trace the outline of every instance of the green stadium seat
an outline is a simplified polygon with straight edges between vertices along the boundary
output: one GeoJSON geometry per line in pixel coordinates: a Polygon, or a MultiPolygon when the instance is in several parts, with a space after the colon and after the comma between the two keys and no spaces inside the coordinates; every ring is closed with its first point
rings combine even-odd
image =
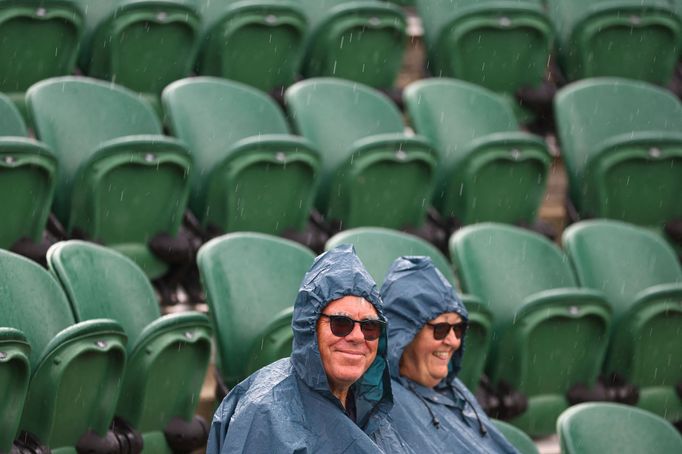
{"type": "Polygon", "coordinates": [[[312,251],[294,242],[265,234],[243,232],[228,234],[210,241],[201,247],[197,259],[202,281],[206,290],[210,316],[213,322],[217,349],[216,366],[225,385],[231,388],[261,367],[281,358],[290,356],[293,337],[291,322],[294,302],[302,279],[314,260],[312,251]]]}
{"type": "Polygon", "coordinates": [[[55,188],[57,164],[55,156],[45,145],[28,138],[28,133],[21,115],[7,96],[0,94],[0,189],[0,204],[3,208],[5,215],[0,227],[0,248],[11,249],[24,239],[36,244],[41,241],[49,213],[55,188]]]}
{"type": "MultiPolygon", "coordinates": [[[[459,288],[456,278],[446,257],[431,244],[420,238],[410,234],[382,228],[366,227],[342,231],[331,237],[324,246],[326,251],[344,243],[354,244],[357,253],[368,271],[380,286],[393,262],[399,257],[417,255],[430,257],[436,267],[446,278],[454,288],[459,288]]],[[[469,388],[475,391],[484,368],[485,362],[490,345],[490,335],[492,322],[489,310],[479,301],[471,295],[460,295],[469,313],[469,323],[466,340],[466,353],[463,358],[462,368],[457,377],[469,388]]]]}
{"type": "Polygon", "coordinates": [[[527,409],[509,422],[532,436],[544,436],[554,432],[556,419],[569,405],[569,393],[576,385],[586,386],[591,389],[596,384],[606,350],[611,317],[611,310],[601,293],[594,290],[578,288],[567,257],[544,236],[516,227],[502,224],[483,223],[461,228],[450,237],[450,251],[463,291],[474,295],[487,305],[493,315],[492,344],[486,371],[494,387],[515,389],[527,397],[527,409]]]}
{"type": "Polygon", "coordinates": [[[682,22],[669,0],[575,0],[567,1],[547,0],[548,12],[557,30],[558,61],[567,79],[571,80],[609,76],[638,79],[662,85],[670,81],[678,58],[679,46],[682,35],[682,22]]]}
{"type": "Polygon", "coordinates": [[[262,90],[269,91],[290,85],[298,75],[304,50],[304,42],[307,31],[307,19],[300,5],[294,0],[225,0],[221,1],[209,0],[197,0],[202,18],[201,48],[197,63],[197,72],[203,75],[223,77],[251,85],[262,90]]]}
{"type": "Polygon", "coordinates": [[[296,0],[301,6],[308,18],[310,31],[307,37],[306,52],[302,68],[303,77],[337,77],[351,80],[377,88],[391,89],[400,70],[407,41],[407,25],[406,18],[400,7],[383,1],[373,0],[296,0]]]}
{"type": "Polygon", "coordinates": [[[494,91],[512,94],[521,88],[539,86],[544,79],[553,43],[554,33],[549,19],[545,14],[541,0],[416,0],[416,6],[423,23],[428,56],[428,68],[434,76],[457,78],[481,85],[494,91]]]}
{"type": "Polygon", "coordinates": [[[341,229],[363,226],[376,226],[392,228],[417,227],[422,225],[431,198],[438,154],[424,138],[405,135],[401,113],[388,98],[372,88],[341,79],[321,78],[302,81],[290,87],[284,96],[296,130],[316,146],[321,155],[321,180],[314,205],[330,224],[334,223],[341,229]]]}
{"type": "Polygon", "coordinates": [[[584,403],[570,408],[561,415],[557,424],[562,454],[599,454],[610,453],[633,454],[639,453],[658,454],[666,454],[682,452],[682,436],[665,420],[649,412],[629,406],[610,403],[584,403]]]}
{"type": "Polygon", "coordinates": [[[0,91],[8,95],[24,113],[24,92],[33,84],[43,79],[72,73],[76,65],[77,54],[84,27],[84,17],[71,0],[0,0],[0,59],[3,63],[0,67],[0,91]]]}
{"type": "Polygon", "coordinates": [[[306,226],[314,195],[319,165],[319,155],[307,140],[291,135],[284,115],[275,102],[264,93],[240,83],[215,78],[201,77],[179,81],[169,86],[163,93],[162,100],[172,133],[187,145],[194,159],[195,168],[189,205],[204,227],[215,234],[230,231],[254,231],[273,234],[303,230],[306,226]]]}
{"type": "Polygon", "coordinates": [[[22,331],[31,345],[30,359],[31,379],[19,429],[33,434],[40,442],[59,454],[76,454],[76,446],[87,440],[93,443],[93,438],[106,447],[114,435],[108,429],[114,415],[126,359],[126,337],[120,325],[110,319],[97,319],[77,323],[72,314],[67,298],[53,277],[37,264],[11,252],[0,250],[0,273],[3,277],[3,284],[0,290],[0,317],[3,326],[22,331]]]}
{"type": "Polygon", "coordinates": [[[572,262],[581,286],[602,291],[613,308],[613,327],[604,369],[605,375],[616,374],[639,389],[638,406],[673,421],[682,420],[682,397],[675,388],[682,385],[682,344],[679,339],[682,328],[682,269],[672,248],[658,235],[643,228],[616,221],[594,220],[574,224],[564,231],[563,244],[572,262]]]}
{"type": "Polygon", "coordinates": [[[518,450],[520,454],[541,454],[533,441],[529,436],[519,429],[510,424],[500,420],[492,419],[493,423],[495,426],[514,447],[518,450]]]}
{"type": "Polygon", "coordinates": [[[143,434],[145,451],[155,452],[182,451],[176,445],[178,439],[194,439],[193,450],[202,447],[208,435],[206,423],[193,420],[211,353],[211,329],[208,317],[197,312],[182,312],[161,316],[153,288],[142,270],[126,257],[110,249],[97,245],[74,240],[57,243],[48,251],[48,266],[66,293],[77,321],[83,321],[100,318],[114,319],[123,327],[128,337],[127,362],[116,411],[117,415],[143,434]],[[184,432],[174,433],[172,427],[177,418],[188,426],[184,432]],[[161,446],[155,445],[154,440],[160,438],[161,446]],[[162,439],[165,431],[168,439],[162,439]]]}
{"type": "Polygon", "coordinates": [[[558,91],[554,101],[558,135],[569,181],[570,199],[580,218],[610,218],[647,226],[661,228],[665,222],[682,218],[682,200],[679,196],[682,192],[682,103],[670,92],[640,81],[610,78],[602,78],[576,82],[558,91]]]}
{"type": "Polygon", "coordinates": [[[417,132],[429,139],[440,153],[441,164],[439,168],[433,204],[443,218],[455,220],[455,224],[464,225],[481,222],[523,223],[530,224],[534,222],[545,193],[547,176],[552,161],[546,146],[540,137],[521,131],[512,109],[505,99],[481,87],[465,82],[452,79],[430,79],[410,84],[404,91],[404,99],[411,123],[417,132]]]}
{"type": "Polygon", "coordinates": [[[109,83],[86,78],[66,77],[46,80],[31,87],[27,94],[27,104],[35,125],[37,136],[51,147],[57,156],[60,167],[52,210],[70,235],[96,241],[116,249],[133,259],[152,279],[160,276],[167,270],[167,264],[151,252],[147,243],[158,234],[176,235],[181,223],[189,191],[190,156],[180,141],[162,135],[161,125],[152,108],[132,92],[109,83]]]}
{"type": "Polygon", "coordinates": [[[0,425],[3,429],[0,433],[0,452],[9,453],[12,447],[19,425],[29,384],[30,372],[29,358],[30,352],[30,345],[22,332],[16,329],[4,327],[0,321],[0,393],[3,397],[0,403],[0,425]]]}
{"type": "Polygon", "coordinates": [[[165,86],[190,74],[195,60],[199,42],[199,30],[200,20],[195,0],[70,0],[80,5],[86,19],[86,32],[79,59],[81,68],[88,76],[111,81],[147,95],[152,102],[158,102],[158,97],[165,86]]]}

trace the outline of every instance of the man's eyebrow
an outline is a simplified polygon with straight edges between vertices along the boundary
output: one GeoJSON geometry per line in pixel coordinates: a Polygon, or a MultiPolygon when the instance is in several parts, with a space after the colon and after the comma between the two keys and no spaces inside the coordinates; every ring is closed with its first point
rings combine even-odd
{"type": "MultiPolygon", "coordinates": [[[[329,315],[334,315],[345,316],[350,318],[354,318],[348,313],[343,311],[338,311],[328,314],[329,315]]],[[[376,315],[370,315],[368,316],[364,317],[360,320],[380,320],[380,318],[376,315]]]]}

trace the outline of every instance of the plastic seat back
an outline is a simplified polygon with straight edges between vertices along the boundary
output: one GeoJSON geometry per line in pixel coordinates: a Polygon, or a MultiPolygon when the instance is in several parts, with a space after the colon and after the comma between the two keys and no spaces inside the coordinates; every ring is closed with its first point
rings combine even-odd
{"type": "Polygon", "coordinates": [[[36,82],[51,77],[70,74],[75,67],[78,49],[84,26],[84,16],[71,0],[1,0],[0,5],[0,61],[13,63],[0,65],[0,92],[12,94],[13,101],[23,105],[23,92],[36,82]]]}
{"type": "Polygon", "coordinates": [[[38,242],[42,235],[49,213],[55,186],[55,177],[57,164],[54,155],[42,144],[27,138],[28,133],[20,114],[9,98],[0,93],[0,203],[6,215],[0,229],[0,248],[8,249],[20,239],[25,238],[38,242]]]}
{"type": "Polygon", "coordinates": [[[487,366],[488,375],[495,386],[504,383],[528,396],[528,410],[512,420],[513,424],[531,435],[552,434],[556,418],[569,405],[565,394],[574,386],[580,384],[590,387],[595,384],[605,353],[610,322],[610,308],[599,292],[578,288],[567,258],[557,247],[543,236],[515,227],[498,224],[482,223],[460,229],[450,238],[450,252],[464,292],[471,293],[488,306],[493,315],[493,340],[487,366]]]}
{"type": "Polygon", "coordinates": [[[305,227],[314,195],[319,164],[318,154],[306,140],[290,134],[285,117],[273,100],[254,88],[235,82],[206,77],[188,79],[174,83],[164,91],[163,102],[172,132],[187,144],[194,159],[195,166],[190,207],[205,226],[219,232],[243,230],[279,234],[288,230],[301,230],[305,227]]]}
{"type": "Polygon", "coordinates": [[[500,420],[492,419],[493,423],[495,426],[514,447],[518,450],[520,454],[540,454],[532,439],[522,431],[510,424],[500,420]]]}
{"type": "Polygon", "coordinates": [[[128,362],[122,386],[122,396],[118,403],[117,414],[143,433],[163,430],[174,416],[190,421],[199,402],[199,396],[210,357],[211,341],[210,322],[205,315],[194,312],[185,312],[161,316],[153,288],[142,270],[128,258],[112,250],[94,244],[77,241],[60,242],[49,250],[48,259],[50,269],[65,290],[77,319],[81,321],[99,318],[109,318],[121,323],[128,336],[128,362]]]}
{"type": "Polygon", "coordinates": [[[321,179],[316,198],[315,206],[329,220],[339,221],[343,229],[361,226],[378,226],[398,229],[407,226],[419,226],[423,222],[432,191],[436,160],[436,153],[424,138],[406,136],[400,112],[385,95],[368,87],[340,79],[322,78],[302,81],[289,88],[285,94],[286,102],[297,131],[312,142],[321,154],[321,179]]]}
{"type": "MultiPolygon", "coordinates": [[[[402,256],[420,255],[430,257],[437,269],[441,272],[454,288],[459,288],[456,278],[446,257],[432,245],[418,237],[402,232],[381,228],[366,227],[347,230],[336,234],[327,241],[324,249],[329,250],[343,243],[349,243],[354,245],[358,254],[366,268],[378,283],[382,282],[395,259],[402,256]]],[[[491,315],[487,308],[479,301],[470,295],[460,295],[469,313],[469,324],[466,337],[466,353],[463,358],[462,368],[458,376],[469,388],[475,390],[483,370],[490,345],[491,315]]]]}
{"type": "Polygon", "coordinates": [[[682,201],[677,195],[682,191],[682,104],[672,93],[646,83],[621,79],[604,78],[580,81],[563,88],[554,99],[558,134],[570,184],[570,196],[579,214],[585,217],[603,217],[617,219],[642,225],[659,226],[668,220],[682,217],[682,201]]]}
{"type": "Polygon", "coordinates": [[[678,57],[680,39],[682,39],[682,22],[669,0],[576,0],[571,2],[547,1],[548,11],[557,29],[558,37],[558,59],[568,79],[573,80],[585,78],[611,76],[638,79],[658,84],[665,84],[671,79],[678,57]]]}
{"type": "Polygon", "coordinates": [[[301,6],[296,0],[252,0],[247,2],[239,0],[214,1],[210,0],[197,0],[202,18],[202,45],[197,64],[197,73],[204,75],[219,76],[244,83],[266,91],[290,85],[298,74],[303,54],[305,36],[307,32],[307,20],[301,6]]]}
{"type": "Polygon", "coordinates": [[[18,429],[29,384],[30,372],[29,358],[30,352],[30,346],[25,336],[19,330],[0,326],[0,394],[4,397],[0,403],[0,425],[3,429],[0,435],[0,452],[10,452],[18,429]]]}
{"type": "Polygon", "coordinates": [[[78,0],[82,8],[86,12],[87,38],[81,53],[81,65],[88,76],[114,81],[119,84],[140,92],[160,95],[163,88],[171,82],[189,75],[195,59],[198,45],[200,19],[196,7],[195,0],[120,0],[116,1],[78,0]]]}
{"type": "Polygon", "coordinates": [[[382,1],[370,0],[296,0],[308,16],[310,31],[307,38],[306,54],[302,70],[304,77],[338,77],[351,80],[377,88],[391,88],[400,69],[407,40],[407,24],[405,16],[399,7],[382,1]]]}
{"type": "Polygon", "coordinates": [[[544,11],[542,0],[416,0],[416,6],[423,23],[431,73],[438,77],[451,77],[475,83],[496,91],[512,93],[521,88],[538,86],[544,79],[549,57],[552,51],[554,35],[552,26],[544,11]]]}
{"type": "Polygon", "coordinates": [[[53,210],[69,233],[116,247],[131,257],[152,277],[160,275],[166,268],[151,253],[146,245],[147,241],[158,233],[176,234],[181,223],[189,191],[188,176],[191,158],[180,141],[162,135],[161,126],[152,108],[132,92],[121,87],[87,78],[66,77],[47,80],[33,86],[27,94],[28,107],[35,124],[37,135],[54,150],[60,165],[53,210]]]}
{"type": "Polygon", "coordinates": [[[595,220],[581,222],[570,226],[563,234],[563,244],[572,261],[580,284],[603,292],[613,308],[614,322],[605,368],[607,374],[615,373],[639,388],[639,406],[674,421],[682,418],[682,399],[674,388],[682,382],[682,349],[679,342],[679,333],[682,328],[682,308],[679,303],[682,298],[682,269],[672,248],[658,235],[646,229],[615,221],[595,220]]]}
{"type": "Polygon", "coordinates": [[[273,361],[290,355],[293,336],[291,325],[293,306],[302,279],[314,260],[314,254],[308,249],[290,241],[267,235],[255,233],[233,233],[217,238],[203,245],[199,252],[197,260],[207,297],[217,345],[216,363],[227,386],[232,387],[259,368],[273,361]]]}
{"type": "Polygon", "coordinates": [[[647,411],[619,404],[594,402],[573,406],[562,414],[557,424],[557,431],[559,435],[562,454],[595,454],[608,452],[665,454],[682,451],[682,436],[665,420],[647,411]]]}
{"type": "Polygon", "coordinates": [[[18,255],[0,250],[0,272],[4,283],[0,290],[0,311],[4,325],[22,331],[32,346],[30,355],[31,381],[19,429],[33,433],[42,443],[54,449],[62,447],[73,447],[90,430],[101,436],[105,435],[113,417],[126,357],[125,336],[120,326],[112,320],[100,319],[76,323],[64,293],[49,273],[38,265],[18,255]]]}
{"type": "Polygon", "coordinates": [[[466,82],[449,79],[432,79],[413,83],[405,89],[404,98],[411,122],[417,132],[430,140],[440,153],[440,163],[433,203],[443,217],[455,217],[462,224],[478,222],[532,223],[535,219],[545,192],[547,175],[552,160],[541,137],[521,132],[513,111],[506,100],[490,91],[466,82]]]}

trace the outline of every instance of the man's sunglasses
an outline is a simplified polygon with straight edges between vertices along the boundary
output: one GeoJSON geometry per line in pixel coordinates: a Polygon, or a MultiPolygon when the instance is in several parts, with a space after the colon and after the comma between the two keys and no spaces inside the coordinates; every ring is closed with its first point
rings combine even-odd
{"type": "Polygon", "coordinates": [[[349,317],[341,315],[334,315],[322,314],[319,316],[329,318],[331,333],[338,337],[344,337],[352,332],[356,323],[360,324],[361,330],[366,341],[372,341],[379,338],[386,323],[381,320],[370,319],[364,320],[355,320],[349,317]]]}
{"type": "Polygon", "coordinates": [[[441,340],[448,336],[450,329],[452,329],[456,338],[459,340],[461,340],[466,330],[467,326],[465,322],[459,322],[454,324],[444,323],[437,323],[435,324],[427,323],[427,325],[433,328],[433,335],[435,340],[441,340]]]}

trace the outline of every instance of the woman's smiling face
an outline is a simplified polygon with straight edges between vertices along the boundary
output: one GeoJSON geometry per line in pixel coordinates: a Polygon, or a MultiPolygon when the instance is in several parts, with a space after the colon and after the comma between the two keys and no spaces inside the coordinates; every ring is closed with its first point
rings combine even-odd
{"type": "Polygon", "coordinates": [[[449,363],[452,356],[461,346],[461,340],[456,337],[453,330],[449,330],[445,338],[438,340],[434,339],[433,327],[428,325],[443,323],[455,324],[461,323],[462,319],[459,315],[453,312],[448,312],[440,315],[423,326],[408,346],[404,349],[400,362],[400,375],[431,389],[447,376],[449,363]]]}

